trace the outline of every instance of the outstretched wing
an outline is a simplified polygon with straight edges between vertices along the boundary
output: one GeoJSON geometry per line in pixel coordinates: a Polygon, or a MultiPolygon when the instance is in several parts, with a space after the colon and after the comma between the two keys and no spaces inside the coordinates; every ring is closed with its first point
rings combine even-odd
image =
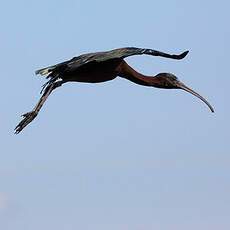
{"type": "Polygon", "coordinates": [[[188,51],[178,55],[173,55],[155,50],[151,49],[147,49],[132,47],[125,47],[127,48],[122,48],[116,49],[109,51],[84,54],[77,57],[75,57],[68,61],[60,63],[56,65],[51,66],[38,70],[34,73],[44,75],[54,72],[61,72],[65,70],[69,67],[76,69],[83,65],[87,64],[91,62],[101,62],[113,59],[121,59],[125,58],[129,56],[146,54],[148,55],[165,57],[166,58],[177,59],[181,59],[185,57],[188,53],[188,51]]]}

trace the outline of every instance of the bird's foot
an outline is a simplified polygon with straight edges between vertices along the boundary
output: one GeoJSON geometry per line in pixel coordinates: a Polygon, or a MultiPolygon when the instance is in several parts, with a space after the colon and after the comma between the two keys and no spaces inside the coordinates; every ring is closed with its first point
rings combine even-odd
{"type": "Polygon", "coordinates": [[[33,119],[37,116],[38,112],[34,111],[32,111],[27,113],[26,113],[22,115],[23,119],[16,127],[15,130],[15,134],[17,134],[21,132],[32,120],[33,122],[33,119]]]}

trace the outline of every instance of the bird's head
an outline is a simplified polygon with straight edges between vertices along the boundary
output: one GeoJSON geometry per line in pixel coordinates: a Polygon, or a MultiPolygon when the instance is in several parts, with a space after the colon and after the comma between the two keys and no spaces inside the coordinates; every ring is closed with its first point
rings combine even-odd
{"type": "Polygon", "coordinates": [[[212,106],[208,103],[208,101],[199,94],[178,80],[178,78],[174,75],[170,73],[160,73],[155,76],[155,79],[157,79],[157,82],[156,87],[160,88],[171,89],[181,89],[187,92],[192,94],[197,97],[201,100],[209,107],[212,112],[214,112],[214,110],[212,106]]]}

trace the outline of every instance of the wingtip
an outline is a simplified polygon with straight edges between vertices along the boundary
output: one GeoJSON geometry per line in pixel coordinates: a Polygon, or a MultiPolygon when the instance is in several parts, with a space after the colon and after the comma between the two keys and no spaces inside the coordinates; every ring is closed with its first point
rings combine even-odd
{"type": "Polygon", "coordinates": [[[189,50],[188,50],[184,52],[180,55],[181,60],[182,59],[185,58],[189,52],[189,50]]]}

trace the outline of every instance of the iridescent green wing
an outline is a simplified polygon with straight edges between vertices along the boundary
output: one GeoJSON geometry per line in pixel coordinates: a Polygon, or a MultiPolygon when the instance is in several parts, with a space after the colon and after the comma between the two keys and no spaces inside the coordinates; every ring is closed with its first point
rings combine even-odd
{"type": "Polygon", "coordinates": [[[74,69],[76,69],[82,66],[91,62],[100,62],[107,61],[113,59],[122,59],[130,56],[137,55],[147,54],[148,55],[165,57],[166,58],[177,59],[181,59],[185,57],[187,55],[188,51],[184,52],[181,54],[177,55],[165,53],[155,50],[151,49],[147,49],[132,47],[125,47],[127,48],[123,48],[115,49],[110,51],[102,52],[91,53],[85,54],[75,57],[68,61],[60,63],[56,65],[50,66],[36,71],[36,74],[46,75],[52,72],[60,72],[64,71],[69,68],[74,69]]]}

